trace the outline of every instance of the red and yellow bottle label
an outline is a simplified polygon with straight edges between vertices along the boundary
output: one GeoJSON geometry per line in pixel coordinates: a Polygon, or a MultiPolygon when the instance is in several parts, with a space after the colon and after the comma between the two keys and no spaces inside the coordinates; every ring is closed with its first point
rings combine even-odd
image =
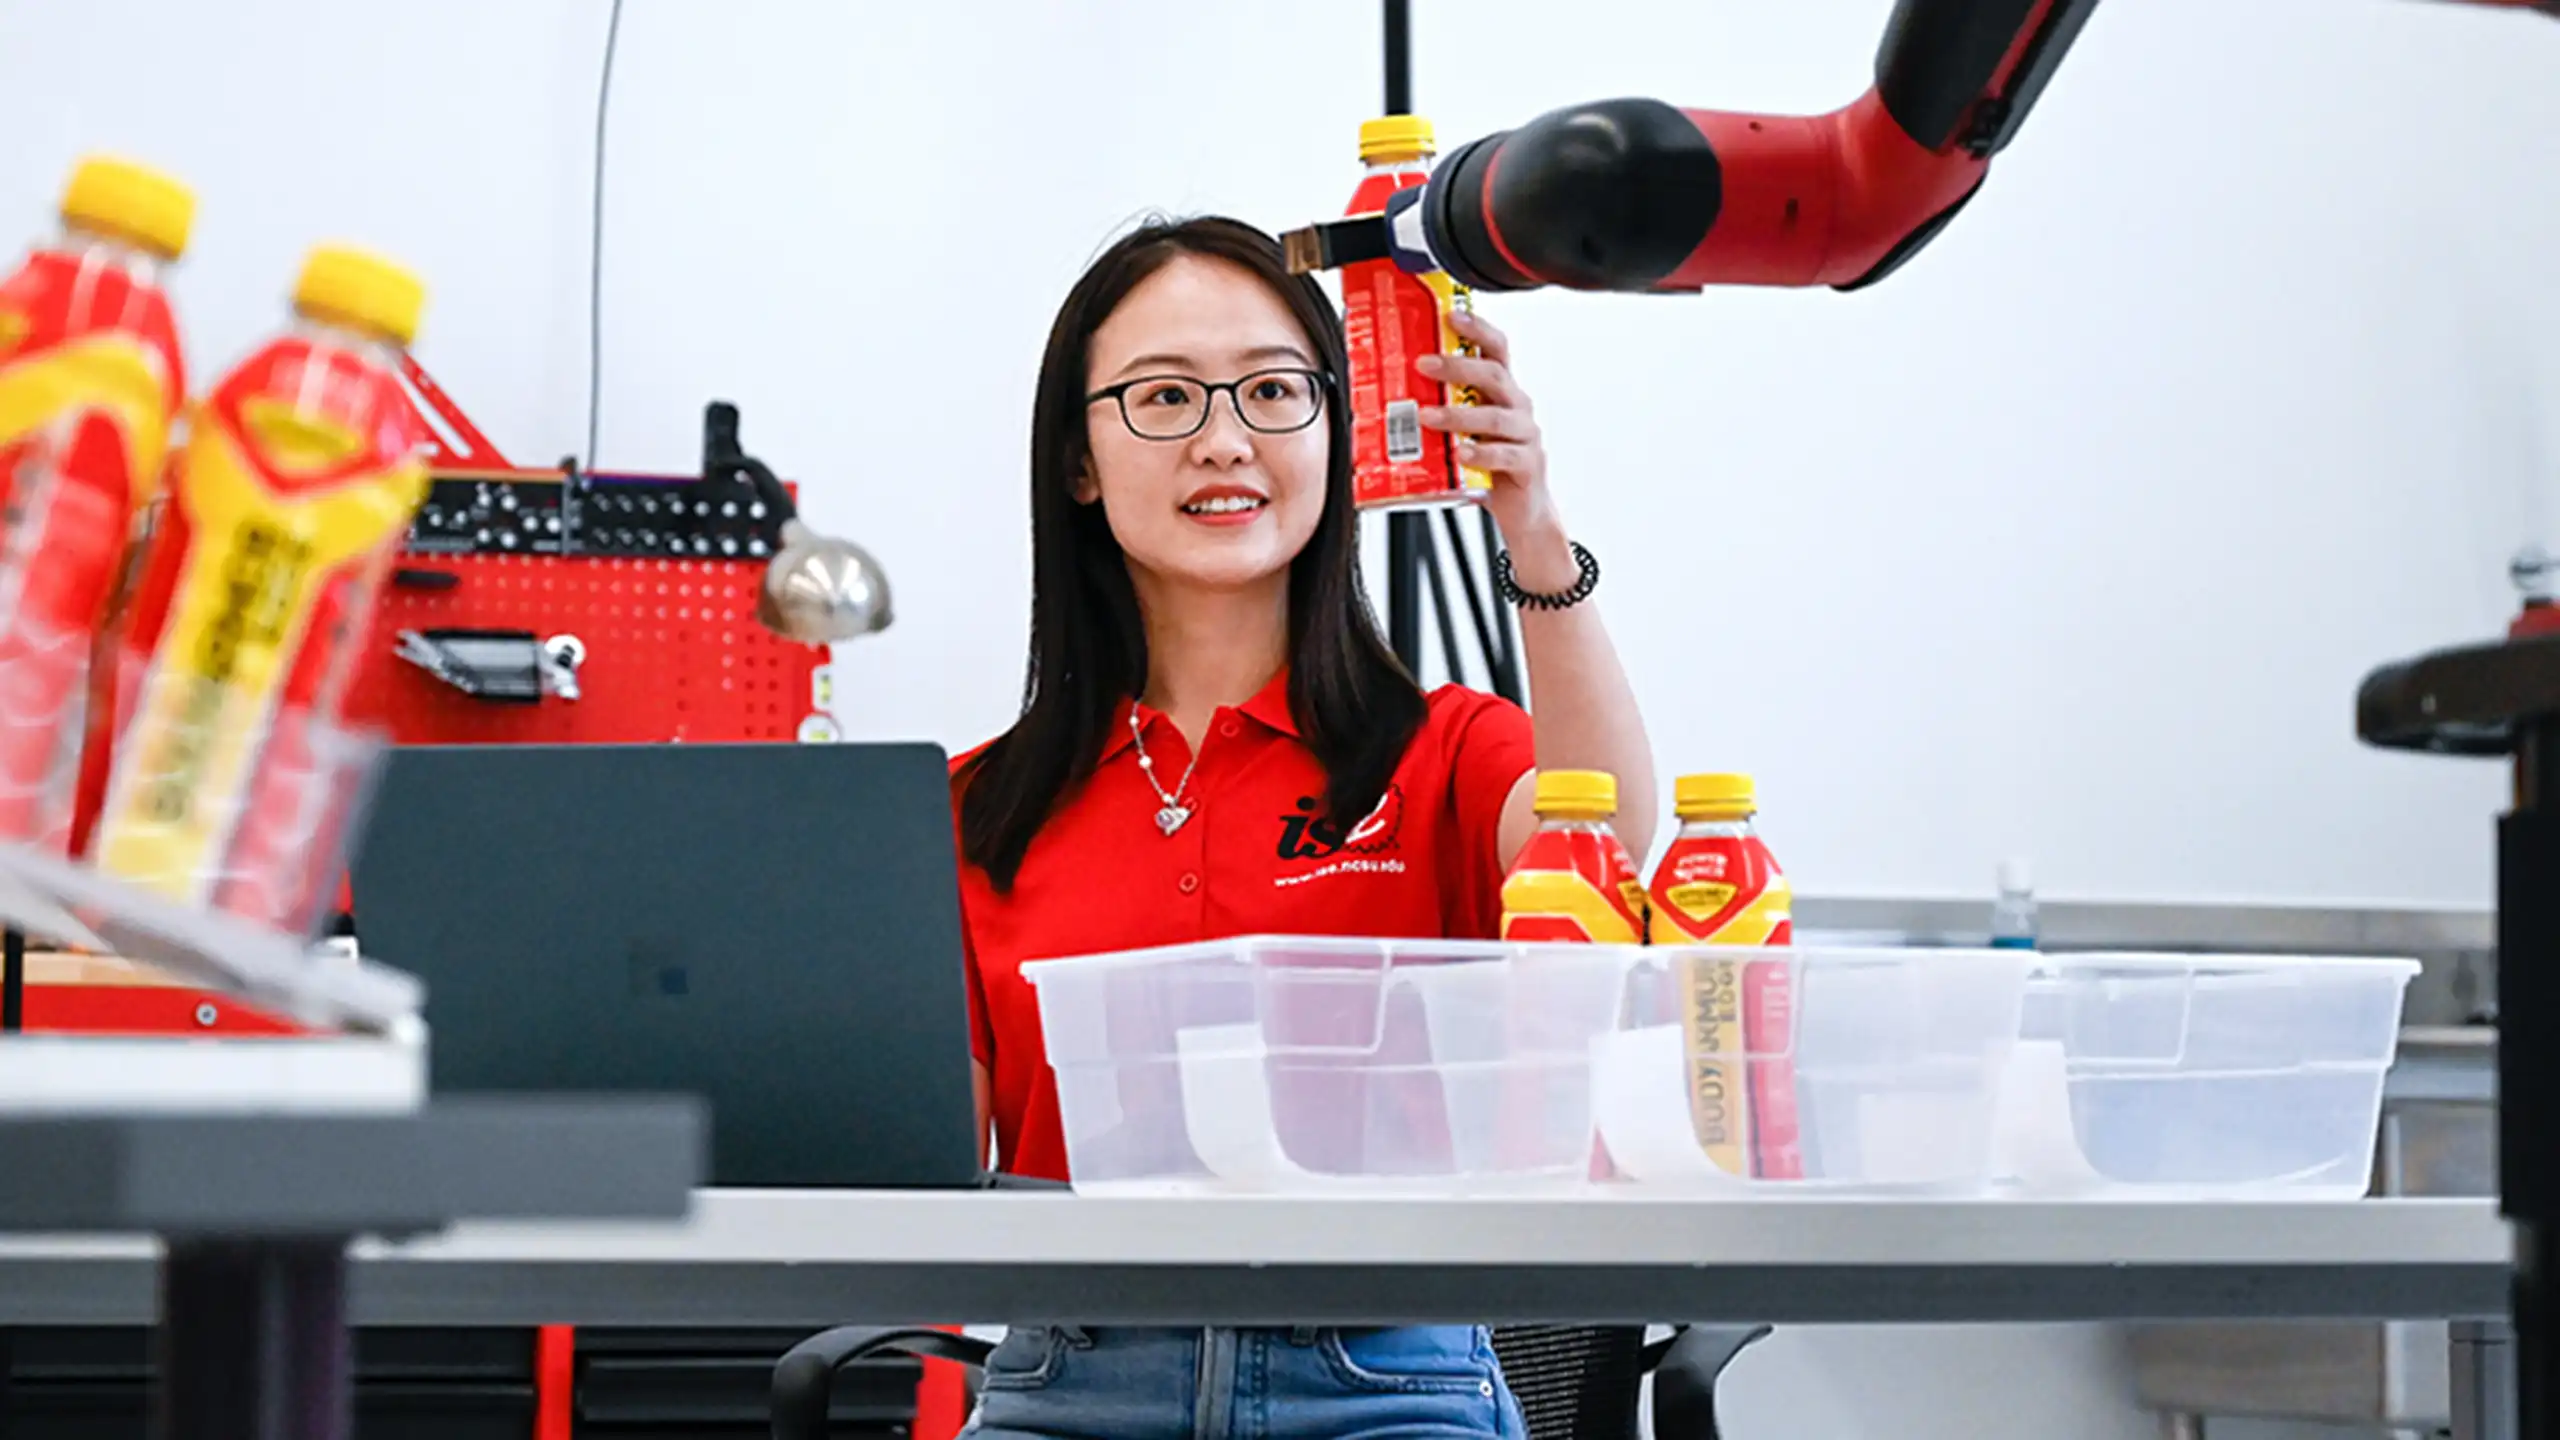
{"type": "MultiPolygon", "coordinates": [[[[1444,273],[1409,275],[1388,259],[1356,263],[1342,269],[1343,310],[1353,444],[1354,503],[1366,509],[1453,500],[1482,493],[1491,487],[1487,472],[1459,464],[1449,433],[1422,424],[1421,413],[1426,407],[1476,403],[1473,392],[1424,375],[1415,364],[1425,355],[1475,353],[1455,331],[1451,316],[1472,304],[1471,293],[1444,273]]],[[[1397,176],[1372,176],[1355,196],[1350,214],[1376,213],[1398,187],[1423,184],[1420,172],[1397,176]]]]}
{"type": "Polygon", "coordinates": [[[1658,868],[1650,891],[1652,939],[1659,944],[1712,943],[1754,945],[1791,944],[1791,889],[1764,842],[1752,835],[1684,837],[1674,842],[1658,868]]]}
{"type": "Polygon", "coordinates": [[[310,725],[329,725],[364,644],[373,598],[429,483],[420,447],[426,433],[394,376],[363,355],[296,337],[276,341],[235,371],[197,410],[188,446],[173,467],[168,501],[150,544],[132,607],[128,647],[135,669],[94,849],[101,867],[193,903],[207,897],[237,839],[277,820],[263,811],[307,799],[289,777],[268,783],[275,744],[308,745],[310,725]]]}
{"type": "Polygon", "coordinates": [[[1606,831],[1556,828],[1540,830],[1531,840],[1504,883],[1501,938],[1514,941],[1640,944],[1645,932],[1645,900],[1642,884],[1624,847],[1606,831]]]}
{"type": "Polygon", "coordinates": [[[0,724],[0,839],[52,841],[78,825],[67,814],[87,723],[88,681],[100,631],[132,538],[136,513],[156,481],[185,381],[175,322],[165,294],[142,273],[94,255],[44,251],[0,286],[0,682],[5,682],[6,724],[0,724]]]}
{"type": "MultiPolygon", "coordinates": [[[[1700,1145],[1729,1174],[1767,1179],[1798,1179],[1803,1170],[1792,1060],[1792,972],[1786,959],[1753,960],[1700,953],[1686,957],[1682,990],[1690,1069],[1692,1118],[1700,1145]]],[[[1668,851],[1651,886],[1651,939],[1658,945],[1757,947],[1786,946],[1792,943],[1791,890],[1767,848],[1755,835],[1682,837],[1668,851]]]]}

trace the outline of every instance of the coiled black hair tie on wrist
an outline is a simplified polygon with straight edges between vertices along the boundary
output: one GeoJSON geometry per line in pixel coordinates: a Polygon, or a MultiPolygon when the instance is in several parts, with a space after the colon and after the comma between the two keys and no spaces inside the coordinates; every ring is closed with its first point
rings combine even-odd
{"type": "Polygon", "coordinates": [[[1525,591],[1516,582],[1510,553],[1506,550],[1495,556],[1494,577],[1498,593],[1507,601],[1521,607],[1546,610],[1561,610],[1582,602],[1595,591],[1601,568],[1588,550],[1578,542],[1568,542],[1580,571],[1578,580],[1566,590],[1551,595],[1525,591]]]}

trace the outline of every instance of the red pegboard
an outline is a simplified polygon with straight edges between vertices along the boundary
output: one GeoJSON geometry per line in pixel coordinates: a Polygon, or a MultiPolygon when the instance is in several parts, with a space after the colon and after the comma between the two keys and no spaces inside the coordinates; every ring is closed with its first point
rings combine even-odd
{"type": "Polygon", "coordinates": [[[757,623],[754,612],[762,564],[669,558],[603,558],[530,555],[415,556],[411,564],[456,575],[459,581],[446,589],[385,588],[354,702],[357,713],[385,723],[398,743],[600,743],[794,741],[826,705],[819,691],[826,650],[781,640],[757,623]],[[584,646],[576,699],[548,695],[535,704],[498,704],[457,691],[396,654],[398,632],[438,628],[519,629],[543,638],[574,634],[584,646]]]}

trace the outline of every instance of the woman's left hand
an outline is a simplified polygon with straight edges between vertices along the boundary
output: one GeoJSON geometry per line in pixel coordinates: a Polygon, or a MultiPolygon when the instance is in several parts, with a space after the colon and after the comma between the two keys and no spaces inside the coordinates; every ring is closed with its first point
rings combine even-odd
{"type": "Polygon", "coordinates": [[[1560,526],[1547,483],[1547,458],[1530,400],[1510,368],[1510,341],[1504,332],[1477,314],[1462,311],[1452,316],[1453,329],[1479,352],[1475,357],[1426,355],[1416,363],[1424,375],[1475,391],[1476,403],[1423,407],[1421,423],[1451,434],[1459,464],[1487,472],[1492,486],[1483,501],[1512,547],[1534,546],[1560,526]]]}

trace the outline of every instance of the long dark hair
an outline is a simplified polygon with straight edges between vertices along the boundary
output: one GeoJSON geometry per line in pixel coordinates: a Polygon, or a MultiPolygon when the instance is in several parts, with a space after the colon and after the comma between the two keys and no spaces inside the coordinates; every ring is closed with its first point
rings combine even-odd
{"type": "Polygon", "coordinates": [[[1099,504],[1078,503],[1074,491],[1088,463],[1088,350],[1090,338],[1135,287],[1179,255],[1222,260],[1252,273],[1284,301],[1333,377],[1324,414],[1331,441],[1323,509],[1313,535],[1292,563],[1289,578],[1289,702],[1298,730],[1326,770],[1326,816],[1347,830],[1375,806],[1426,712],[1422,691],[1380,635],[1362,583],[1352,496],[1350,427],[1341,378],[1347,374],[1340,320],[1315,279],[1288,274],[1275,238],[1232,218],[1151,221],[1105,249],[1070,290],[1052,326],[1037,383],[1030,464],[1034,599],[1023,707],[1017,722],[964,767],[960,813],[961,853],[1008,891],[1034,837],[1063,798],[1092,773],[1121,701],[1142,693],[1148,675],[1144,628],[1124,555],[1099,504]]]}

